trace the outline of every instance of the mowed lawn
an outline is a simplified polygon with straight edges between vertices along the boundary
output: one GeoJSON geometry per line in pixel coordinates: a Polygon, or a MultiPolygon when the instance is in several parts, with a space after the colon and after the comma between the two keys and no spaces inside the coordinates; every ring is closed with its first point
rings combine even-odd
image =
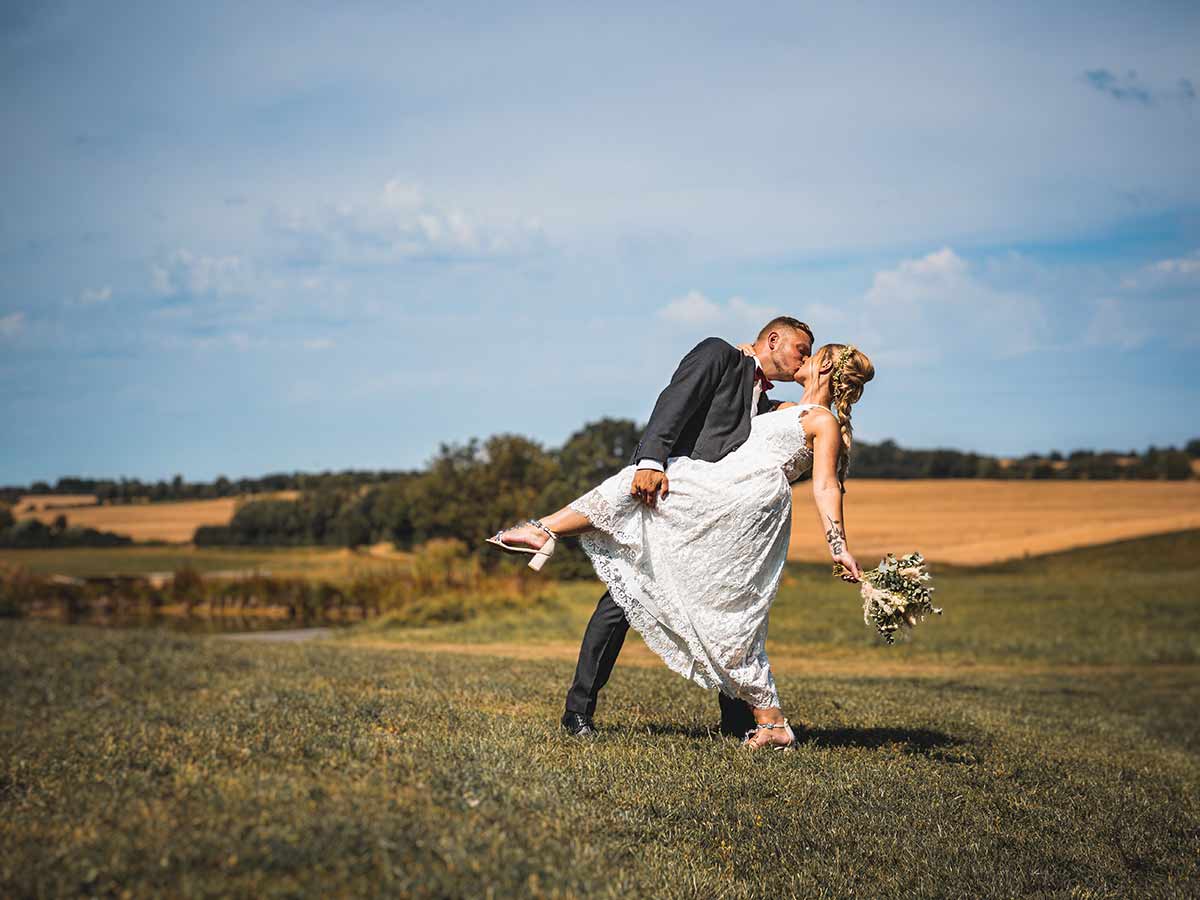
{"type": "Polygon", "coordinates": [[[0,895],[348,896],[965,897],[1190,897],[1200,891],[1200,534],[1191,532],[981,569],[939,571],[937,584],[946,615],[923,624],[909,644],[891,649],[874,644],[864,628],[854,594],[817,567],[795,567],[773,613],[770,650],[788,712],[804,725],[799,752],[750,754],[714,734],[716,700],[648,659],[633,636],[602,702],[600,739],[582,743],[560,734],[555,723],[574,663],[568,655],[597,590],[574,585],[534,611],[419,631],[392,621],[351,629],[338,641],[258,646],[154,632],[122,632],[9,621],[0,628],[0,895]]]}

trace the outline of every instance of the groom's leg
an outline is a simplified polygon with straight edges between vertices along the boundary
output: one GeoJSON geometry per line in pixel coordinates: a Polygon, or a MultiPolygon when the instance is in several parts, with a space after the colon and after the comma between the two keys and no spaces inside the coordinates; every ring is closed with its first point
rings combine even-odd
{"type": "Polygon", "coordinates": [[[591,717],[594,713],[599,692],[607,683],[629,627],[628,622],[623,612],[607,591],[600,599],[585,631],[579,655],[575,676],[566,698],[566,711],[591,717]]]}
{"type": "Polygon", "coordinates": [[[718,695],[721,713],[720,733],[735,736],[740,738],[745,736],[746,732],[754,728],[756,723],[752,709],[746,701],[719,693],[718,695]]]}

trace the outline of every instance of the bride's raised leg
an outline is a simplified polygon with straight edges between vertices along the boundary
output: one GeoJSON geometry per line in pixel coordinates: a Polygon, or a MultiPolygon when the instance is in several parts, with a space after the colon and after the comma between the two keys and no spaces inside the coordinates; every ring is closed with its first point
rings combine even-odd
{"type": "Polygon", "coordinates": [[[585,516],[568,506],[539,520],[545,529],[532,524],[523,524],[502,532],[497,537],[510,546],[526,547],[535,550],[542,548],[550,538],[547,530],[559,538],[578,535],[593,530],[592,523],[585,516]]]}

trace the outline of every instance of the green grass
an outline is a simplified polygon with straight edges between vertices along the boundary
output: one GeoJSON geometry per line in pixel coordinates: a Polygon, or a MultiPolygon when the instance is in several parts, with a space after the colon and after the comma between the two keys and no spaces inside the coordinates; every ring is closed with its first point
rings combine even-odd
{"type": "MultiPolygon", "coordinates": [[[[911,644],[890,650],[869,643],[852,594],[819,570],[797,569],[773,616],[771,653],[845,662],[837,675],[778,674],[784,702],[808,726],[797,753],[750,755],[712,734],[714,698],[664,669],[619,664],[602,703],[602,738],[585,744],[560,735],[555,723],[574,663],[417,652],[345,641],[289,646],[246,645],[154,631],[123,632],[10,620],[0,629],[0,896],[84,894],[114,896],[484,896],[839,897],[1196,896],[1200,887],[1200,666],[1195,656],[1200,538],[1191,534],[938,577],[945,617],[923,624],[911,644]],[[1153,575],[1127,574],[1150,559],[1153,575]]],[[[365,627],[361,640],[575,642],[597,591],[585,583],[528,612],[436,629],[365,627]]]]}
{"type": "MultiPolygon", "coordinates": [[[[173,545],[135,545],[126,547],[19,550],[0,550],[0,563],[24,568],[37,575],[59,574],[80,577],[120,574],[135,575],[159,572],[171,572],[187,566],[202,572],[226,570],[267,570],[274,574],[328,576],[333,570],[342,575],[349,573],[356,561],[335,548],[251,548],[245,549],[201,548],[173,545]]],[[[361,559],[358,564],[374,569],[387,564],[371,559],[361,559]]]]}
{"type": "MultiPolygon", "coordinates": [[[[885,647],[863,623],[858,589],[831,577],[827,565],[791,565],[771,613],[768,652],[828,656],[853,656],[865,662],[902,660],[1026,665],[1181,663],[1200,663],[1200,530],[1136,540],[980,569],[934,567],[935,602],[946,612],[919,625],[910,641],[885,647]]],[[[381,620],[350,631],[346,639],[482,643],[501,641],[577,642],[603,588],[597,583],[560,585],[554,601],[532,610],[432,628],[410,629],[403,621],[381,620]]]]}

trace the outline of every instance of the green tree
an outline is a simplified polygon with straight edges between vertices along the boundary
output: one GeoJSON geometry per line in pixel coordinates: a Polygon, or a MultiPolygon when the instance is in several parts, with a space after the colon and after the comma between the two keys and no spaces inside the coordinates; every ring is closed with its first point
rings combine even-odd
{"type": "Polygon", "coordinates": [[[376,539],[393,541],[399,547],[408,548],[412,546],[415,527],[412,518],[409,494],[410,486],[417,476],[409,476],[381,487],[372,491],[373,501],[370,506],[370,516],[373,533],[376,539]]]}
{"type": "Polygon", "coordinates": [[[1163,467],[1165,477],[1169,480],[1186,480],[1192,478],[1192,471],[1191,460],[1186,452],[1180,451],[1173,448],[1164,454],[1163,467]]]}

